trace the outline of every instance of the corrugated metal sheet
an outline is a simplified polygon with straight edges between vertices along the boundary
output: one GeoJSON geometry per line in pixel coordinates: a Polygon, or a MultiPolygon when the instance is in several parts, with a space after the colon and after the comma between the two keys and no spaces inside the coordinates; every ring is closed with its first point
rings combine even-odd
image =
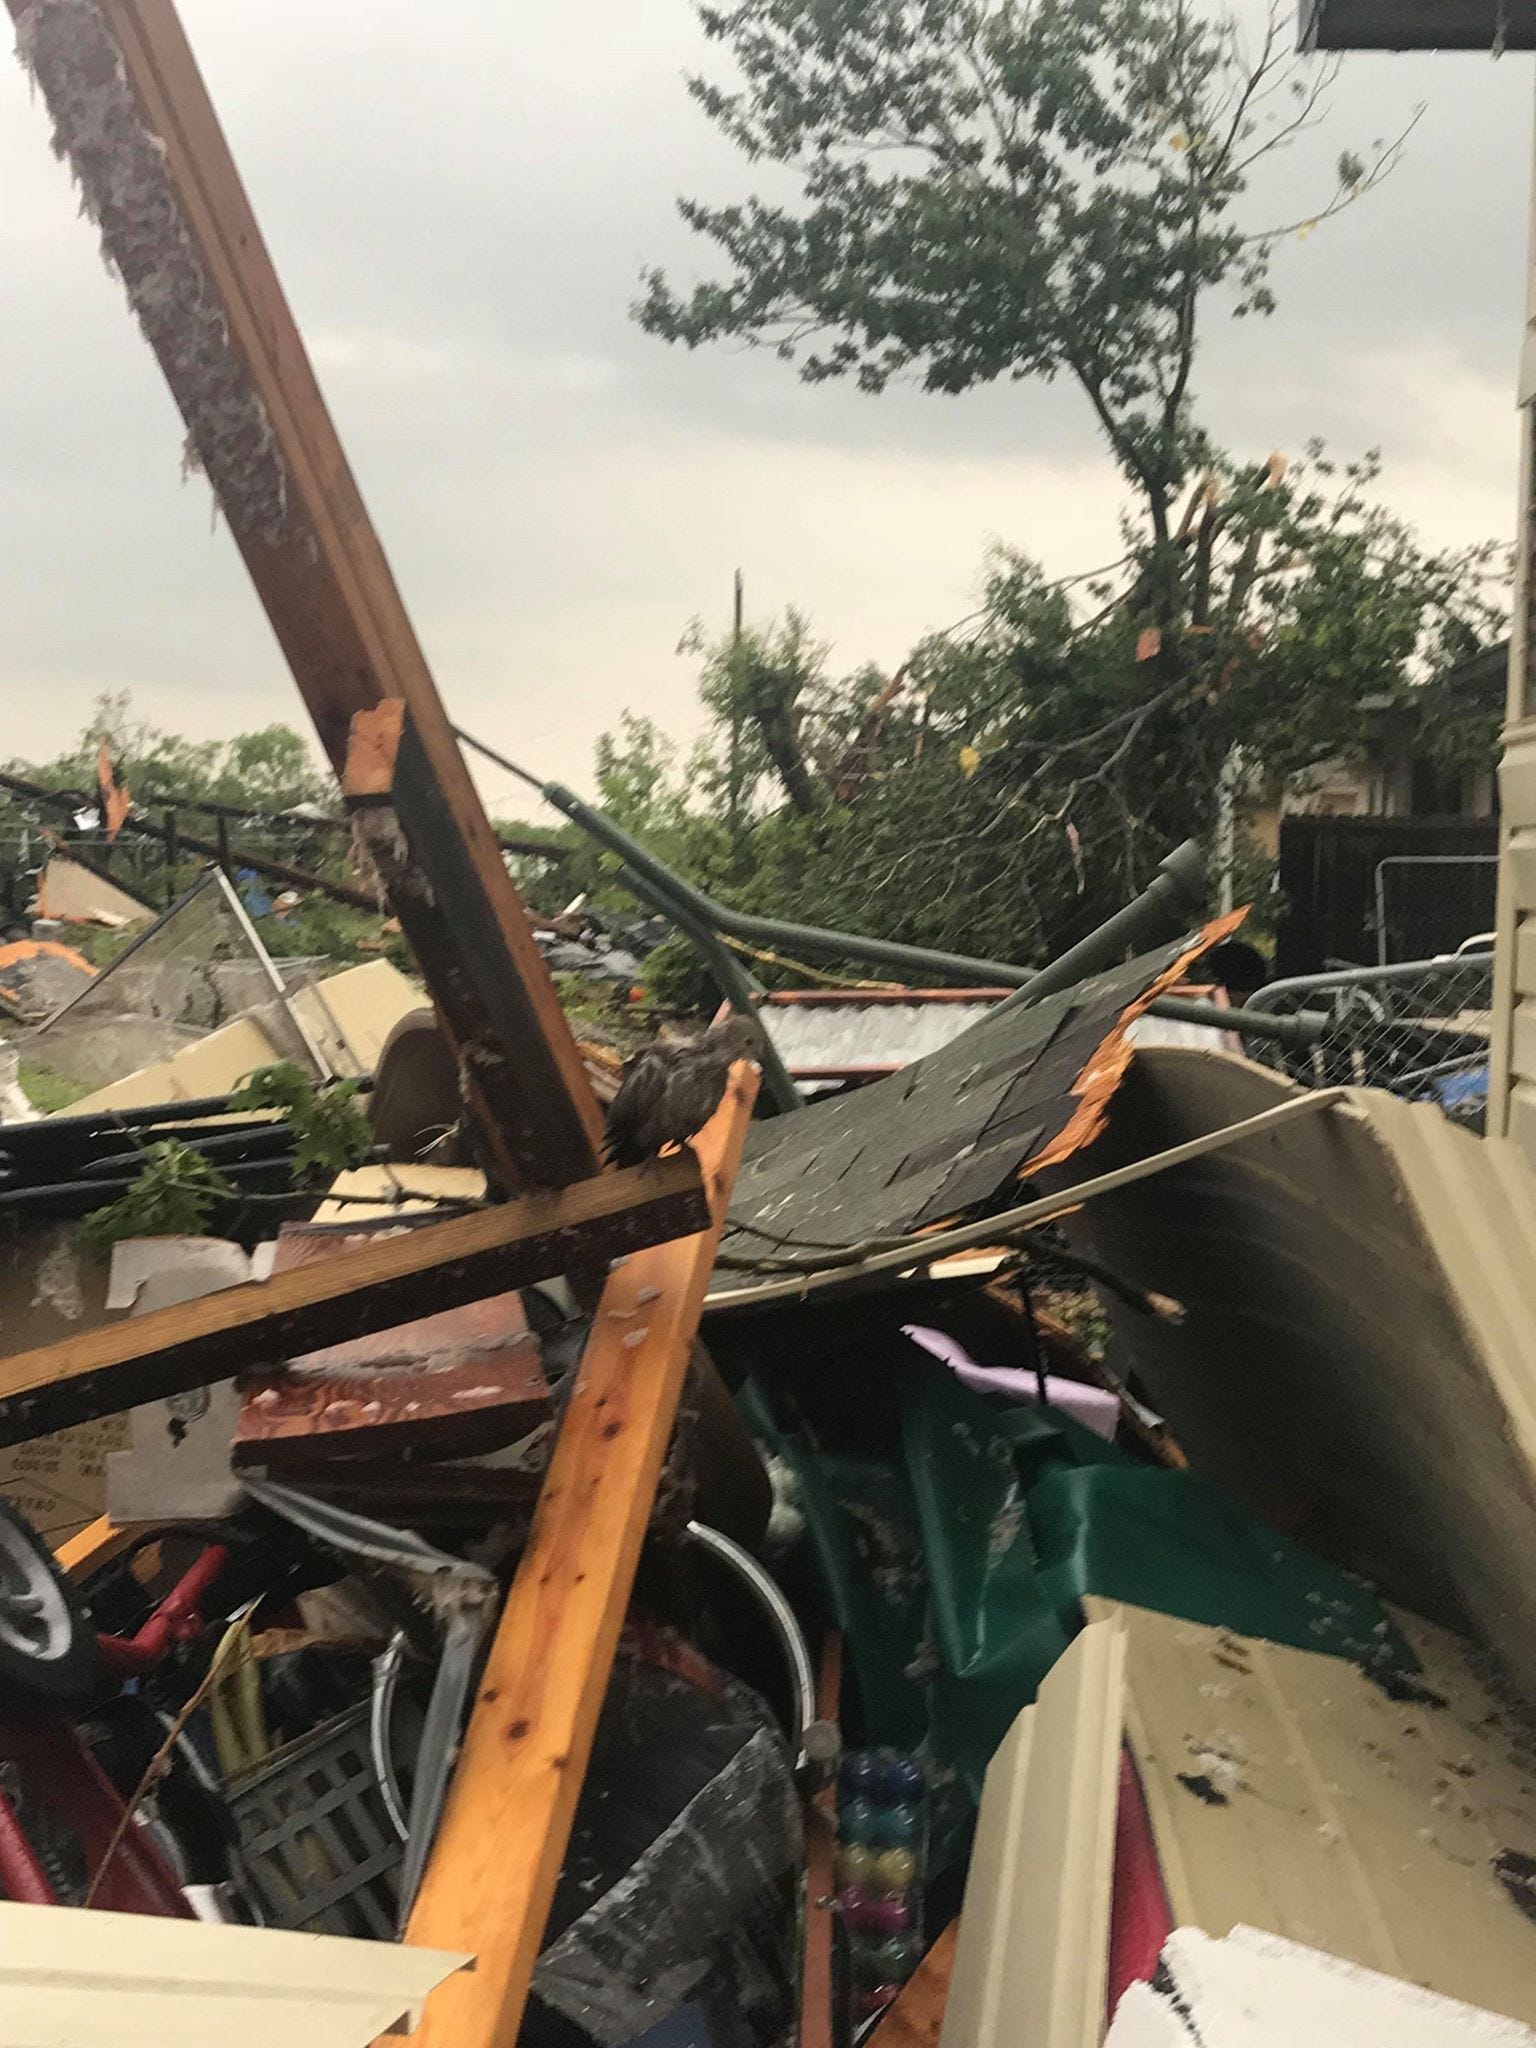
{"type": "Polygon", "coordinates": [[[987,1015],[1007,990],[969,1001],[933,1000],[916,991],[913,1000],[898,1003],[872,1002],[856,996],[834,1002],[787,1002],[771,998],[761,1014],[771,1039],[795,1078],[838,1077],[860,1073],[892,1071],[938,1050],[987,1015]]]}

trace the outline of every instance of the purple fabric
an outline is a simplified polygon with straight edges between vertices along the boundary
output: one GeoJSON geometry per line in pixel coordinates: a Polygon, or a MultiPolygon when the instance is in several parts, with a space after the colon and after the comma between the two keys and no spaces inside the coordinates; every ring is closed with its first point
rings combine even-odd
{"type": "MultiPolygon", "coordinates": [[[[979,1365],[956,1339],[941,1331],[923,1326],[903,1326],[903,1333],[953,1371],[962,1384],[974,1391],[1024,1402],[1038,1401],[1037,1377],[1031,1369],[979,1365]]],[[[1118,1419],[1118,1401],[1109,1391],[1055,1375],[1047,1375],[1045,1385],[1047,1401],[1104,1439],[1113,1440],[1118,1419]]]]}

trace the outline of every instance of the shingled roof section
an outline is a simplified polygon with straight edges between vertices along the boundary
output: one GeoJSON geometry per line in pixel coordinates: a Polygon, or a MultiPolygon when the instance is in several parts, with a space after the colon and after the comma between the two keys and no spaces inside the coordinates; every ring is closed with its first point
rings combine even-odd
{"type": "MultiPolygon", "coordinates": [[[[997,1012],[927,1057],[849,1095],[753,1126],[722,1249],[738,1258],[772,1256],[774,1237],[805,1250],[897,1235],[982,1209],[1021,1177],[1059,1163],[1099,1135],[1107,1104],[1132,1058],[1127,1027],[1160,992],[1182,978],[1193,960],[1236,927],[1240,914],[1029,1007],[997,1012]]],[[[740,1284],[723,1271],[715,1284],[740,1284]]]]}

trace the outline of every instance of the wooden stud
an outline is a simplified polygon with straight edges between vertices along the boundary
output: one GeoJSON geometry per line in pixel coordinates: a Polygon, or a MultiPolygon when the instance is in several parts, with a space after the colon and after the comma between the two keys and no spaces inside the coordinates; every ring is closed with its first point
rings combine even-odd
{"type": "Polygon", "coordinates": [[[535,1092],[506,1085],[504,1053],[491,1050],[535,1043],[542,1026],[502,941],[495,910],[404,701],[395,698],[354,716],[342,788],[354,821],[354,840],[410,935],[424,979],[439,997],[439,1015],[477,1020],[467,1050],[461,1037],[458,1072],[465,1094],[496,1106],[500,1133],[514,1158],[526,1162],[549,1158],[561,1145],[562,1131],[549,1117],[549,1102],[535,1092]]]}
{"type": "MultiPolygon", "coordinates": [[[[495,953],[517,988],[518,1040],[509,1043],[477,999],[487,933],[467,941],[462,973],[439,977],[430,992],[463,1065],[466,1095],[502,1185],[567,1185],[600,1171],[601,1119],[579,1052],[367,512],[171,0],[6,0],[18,23],[24,56],[53,117],[57,149],[69,158],[91,214],[188,427],[188,442],[208,477],[334,768],[344,770],[352,716],[393,698],[404,702],[421,747],[437,821],[455,835],[462,864],[474,873],[495,953]]],[[[416,898],[395,904],[408,940],[426,945],[454,921],[416,898]]]]}
{"type": "Polygon", "coordinates": [[[613,1273],[604,1290],[521,1561],[490,1651],[438,1836],[407,1933],[412,1944],[474,1952],[475,1969],[431,1994],[418,2038],[423,2048],[513,2048],[578,1799],[756,1092],[756,1073],[744,1063],[734,1068],[726,1099],[695,1143],[711,1208],[710,1226],[697,1236],[641,1252],[613,1273]]]}
{"type": "Polygon", "coordinates": [[[959,1932],[959,1921],[957,1917],[939,1936],[868,2039],[867,2048],[938,2048],[959,1932]]]}
{"type": "MultiPolygon", "coordinates": [[[[830,2048],[842,2032],[834,2024],[833,1922],[835,1909],[837,1825],[835,1785],[829,1785],[814,1795],[805,1809],[805,1870],[800,1985],[800,2017],[796,2048],[830,2048]]],[[[841,1709],[843,1639],[840,1631],[829,1630],[824,1639],[818,1672],[816,1711],[818,1719],[837,1725],[841,1709]]]]}
{"type": "Polygon", "coordinates": [[[479,1212],[417,1227],[329,1259],[100,1328],[0,1360],[0,1447],[229,1377],[247,1367],[319,1349],[637,1250],[698,1227],[710,1214],[694,1159],[683,1153],[552,1192],[536,1192],[479,1212]]]}

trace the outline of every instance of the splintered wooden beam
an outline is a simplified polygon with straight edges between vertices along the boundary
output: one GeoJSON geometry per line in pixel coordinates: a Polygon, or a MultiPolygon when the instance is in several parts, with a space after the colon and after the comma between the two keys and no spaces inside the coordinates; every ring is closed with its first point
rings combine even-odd
{"type": "Polygon", "coordinates": [[[0,1359],[0,1446],[7,1446],[232,1376],[243,1369],[309,1352],[630,1253],[699,1228],[712,1213],[697,1165],[689,1154],[680,1154],[555,1191],[531,1193],[470,1215],[418,1226],[332,1258],[0,1359]]]}
{"type": "Polygon", "coordinates": [[[601,1118],[578,1051],[336,432],[171,0],[9,0],[21,54],[51,113],[55,137],[188,427],[188,453],[207,475],[335,770],[343,773],[352,716],[393,698],[407,706],[422,761],[416,794],[426,816],[400,815],[408,840],[447,848],[445,867],[393,902],[407,937],[429,967],[431,994],[458,1056],[466,1097],[502,1185],[567,1185],[600,1170],[601,1118]]]}
{"type": "Polygon", "coordinates": [[[753,1069],[741,1064],[718,1112],[695,1143],[711,1210],[710,1225],[697,1236],[640,1253],[609,1276],[541,1493],[539,1507],[489,1654],[442,1823],[407,1930],[410,1943],[474,1952],[474,1970],[431,1994],[418,2040],[424,2048],[513,2048],[567,1843],[746,1132],[757,1085],[753,1069]]]}
{"type": "MultiPolygon", "coordinates": [[[[354,843],[404,922],[409,910],[413,948],[430,988],[459,991],[461,1004],[485,1019],[497,1044],[517,1046],[529,1028],[517,1005],[517,983],[509,973],[494,911],[411,712],[403,700],[396,697],[353,717],[342,789],[354,822],[354,843]]],[[[505,1129],[519,1157],[537,1157],[542,1135],[531,1120],[531,1100],[503,1090],[501,1115],[517,1120],[505,1129]]]]}

